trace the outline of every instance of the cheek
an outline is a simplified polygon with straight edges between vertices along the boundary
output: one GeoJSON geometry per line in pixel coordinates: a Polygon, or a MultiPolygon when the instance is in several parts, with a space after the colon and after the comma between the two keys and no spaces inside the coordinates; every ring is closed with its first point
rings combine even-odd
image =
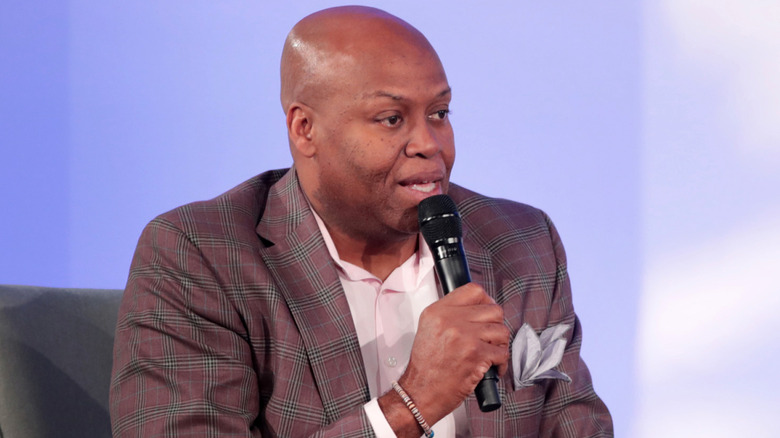
{"type": "Polygon", "coordinates": [[[378,139],[355,144],[351,151],[345,158],[355,174],[368,181],[374,183],[378,183],[392,180],[392,174],[398,162],[398,155],[394,147],[388,142],[378,139]]]}
{"type": "Polygon", "coordinates": [[[451,129],[449,131],[449,135],[445,137],[441,143],[442,150],[441,154],[446,167],[448,171],[451,169],[454,163],[456,154],[454,142],[454,136],[451,129]]]}
{"type": "Polygon", "coordinates": [[[443,149],[444,160],[449,170],[451,168],[455,160],[456,154],[455,146],[454,145],[454,141],[450,141],[449,146],[443,149]]]}
{"type": "Polygon", "coordinates": [[[348,190],[352,196],[362,192],[369,192],[375,196],[382,197],[386,187],[390,186],[395,179],[394,172],[401,161],[400,156],[403,152],[403,142],[391,136],[381,135],[381,132],[353,121],[341,124],[342,129],[332,129],[326,132],[323,144],[328,149],[323,149],[321,165],[323,172],[322,177],[339,184],[349,184],[357,187],[342,187],[342,190],[348,190]]]}

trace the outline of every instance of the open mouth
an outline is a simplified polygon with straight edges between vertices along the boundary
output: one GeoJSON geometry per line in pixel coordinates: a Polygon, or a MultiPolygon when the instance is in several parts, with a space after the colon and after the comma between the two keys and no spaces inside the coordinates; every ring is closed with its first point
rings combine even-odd
{"type": "Polygon", "coordinates": [[[406,184],[403,186],[425,193],[429,193],[435,190],[437,186],[437,182],[425,181],[420,181],[422,182],[417,182],[406,184]]]}
{"type": "Polygon", "coordinates": [[[429,171],[427,172],[419,172],[399,181],[401,186],[411,191],[412,194],[416,193],[419,195],[414,197],[418,199],[423,199],[428,196],[442,192],[442,185],[444,178],[441,172],[435,171],[429,171]]]}

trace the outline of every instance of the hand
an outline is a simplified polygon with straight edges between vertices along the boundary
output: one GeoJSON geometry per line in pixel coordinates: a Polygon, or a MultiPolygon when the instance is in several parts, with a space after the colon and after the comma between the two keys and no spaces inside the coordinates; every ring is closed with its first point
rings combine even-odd
{"type": "MultiPolygon", "coordinates": [[[[487,295],[482,287],[472,282],[456,289],[428,307],[422,312],[413,345],[409,363],[399,382],[413,400],[428,423],[432,425],[455,409],[474,389],[491,365],[497,365],[500,376],[506,372],[509,354],[508,348],[510,332],[503,322],[503,310],[487,295]]],[[[392,421],[385,408],[389,402],[380,399],[380,404],[392,427],[392,421]]]]}

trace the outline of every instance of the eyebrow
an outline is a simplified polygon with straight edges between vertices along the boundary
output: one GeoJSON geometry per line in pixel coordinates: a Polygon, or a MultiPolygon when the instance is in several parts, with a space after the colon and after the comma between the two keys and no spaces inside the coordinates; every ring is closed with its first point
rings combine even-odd
{"type": "MultiPolygon", "coordinates": [[[[406,100],[407,99],[403,96],[380,90],[370,94],[366,95],[367,98],[374,98],[385,97],[390,98],[396,101],[406,100]]],[[[452,90],[449,86],[448,87],[435,96],[438,98],[451,94],[452,90]]]]}

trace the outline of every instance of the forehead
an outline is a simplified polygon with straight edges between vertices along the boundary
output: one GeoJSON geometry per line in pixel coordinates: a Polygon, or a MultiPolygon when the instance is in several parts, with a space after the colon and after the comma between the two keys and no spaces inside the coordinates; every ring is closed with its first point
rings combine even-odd
{"type": "Polygon", "coordinates": [[[451,96],[451,88],[445,83],[441,83],[438,88],[434,88],[428,87],[424,89],[430,92],[423,95],[418,93],[410,94],[404,90],[400,90],[390,91],[381,89],[374,92],[369,92],[363,93],[360,97],[361,100],[370,102],[377,101],[388,100],[401,103],[407,103],[417,99],[430,100],[449,99],[451,96]]]}
{"type": "Polygon", "coordinates": [[[448,93],[449,87],[445,72],[435,52],[416,48],[404,50],[398,47],[376,46],[357,55],[342,59],[341,65],[333,70],[332,78],[336,85],[343,93],[362,100],[372,99],[389,99],[400,101],[412,98],[436,98],[448,93]]]}

